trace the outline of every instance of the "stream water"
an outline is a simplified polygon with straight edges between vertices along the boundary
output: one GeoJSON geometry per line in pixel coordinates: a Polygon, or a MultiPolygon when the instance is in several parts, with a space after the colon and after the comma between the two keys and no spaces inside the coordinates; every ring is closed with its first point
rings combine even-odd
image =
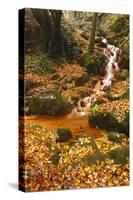
{"type": "Polygon", "coordinates": [[[63,116],[44,116],[46,115],[40,116],[27,117],[26,120],[27,120],[33,124],[37,124],[42,126],[45,127],[50,130],[60,128],[68,128],[72,130],[75,135],[81,135],[81,134],[85,135],[89,135],[94,137],[98,137],[102,135],[103,131],[99,130],[95,128],[91,128],[88,123],[88,119],[87,116],[89,107],[96,102],[96,94],[103,95],[105,86],[106,87],[110,87],[114,78],[115,74],[115,73],[119,71],[118,58],[120,54],[120,50],[119,48],[109,44],[108,43],[106,38],[101,39],[105,47],[103,48],[103,52],[106,57],[108,60],[108,62],[105,68],[106,73],[102,80],[99,80],[96,84],[91,95],[84,98],[78,101],[78,105],[74,108],[70,114],[63,116]]]}
{"type": "Polygon", "coordinates": [[[78,104],[78,108],[77,110],[81,116],[86,115],[89,107],[96,102],[97,98],[96,97],[97,93],[99,95],[103,95],[104,93],[104,88],[109,87],[112,85],[112,82],[114,78],[116,73],[120,71],[119,65],[118,63],[121,52],[119,48],[109,44],[108,43],[106,38],[102,38],[102,43],[104,44],[103,53],[106,57],[108,61],[108,62],[105,68],[106,73],[102,80],[99,80],[96,84],[93,90],[93,92],[90,96],[86,97],[83,99],[79,100],[78,104]],[[82,105],[85,105],[82,108],[81,103],[82,101],[82,105]]]}

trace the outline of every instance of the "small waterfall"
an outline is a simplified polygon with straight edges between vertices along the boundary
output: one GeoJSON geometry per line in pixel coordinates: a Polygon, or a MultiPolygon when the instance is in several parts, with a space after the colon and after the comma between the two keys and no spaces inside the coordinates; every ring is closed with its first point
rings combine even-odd
{"type": "Polygon", "coordinates": [[[108,44],[106,39],[104,38],[102,39],[102,43],[103,43],[107,45],[106,50],[105,48],[103,52],[106,57],[109,61],[106,67],[105,66],[106,73],[105,77],[103,81],[102,91],[105,87],[107,87],[111,86],[112,82],[112,81],[114,78],[114,73],[119,71],[120,69],[117,62],[117,58],[120,51],[121,50],[117,47],[116,47],[113,45],[108,44]]]}
{"type": "Polygon", "coordinates": [[[115,73],[120,71],[120,69],[118,63],[118,57],[121,53],[120,49],[119,48],[114,46],[115,45],[108,44],[108,42],[106,38],[102,37],[102,43],[103,43],[105,47],[103,49],[103,53],[106,57],[108,61],[108,62],[105,68],[106,73],[102,81],[98,81],[98,83],[96,85],[100,84],[99,85],[98,89],[95,85],[94,91],[93,89],[94,93],[89,96],[82,99],[78,101],[78,105],[77,109],[76,109],[80,116],[82,116],[86,115],[89,107],[96,102],[96,94],[99,94],[104,92],[104,88],[106,87],[110,87],[112,84],[113,78],[114,80],[115,73]]]}

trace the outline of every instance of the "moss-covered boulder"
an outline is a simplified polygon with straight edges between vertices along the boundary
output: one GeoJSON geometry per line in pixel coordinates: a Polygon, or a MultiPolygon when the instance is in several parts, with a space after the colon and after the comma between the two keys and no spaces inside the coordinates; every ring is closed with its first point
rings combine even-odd
{"type": "Polygon", "coordinates": [[[128,163],[129,161],[129,148],[125,147],[126,148],[122,147],[124,148],[112,150],[108,152],[106,156],[111,159],[113,159],[116,164],[120,164],[124,165],[128,163]]]}
{"type": "Polygon", "coordinates": [[[70,129],[64,128],[60,128],[58,129],[57,130],[58,139],[57,137],[56,141],[59,142],[65,142],[69,140],[72,136],[72,133],[70,129]]]}
{"type": "Polygon", "coordinates": [[[59,115],[64,114],[71,111],[71,106],[70,104],[65,97],[61,95],[57,92],[49,92],[49,91],[42,94],[37,95],[32,97],[30,101],[29,112],[29,114],[35,114],[33,115],[40,114],[55,115],[59,115]]]}
{"type": "Polygon", "coordinates": [[[112,86],[107,92],[107,97],[111,100],[117,100],[123,98],[127,98],[128,100],[129,96],[129,81],[127,78],[126,80],[117,82],[113,85],[112,86]]]}
{"type": "Polygon", "coordinates": [[[129,134],[129,104],[127,99],[121,99],[123,100],[118,100],[107,103],[104,103],[91,108],[91,111],[89,115],[88,121],[90,126],[95,127],[102,129],[104,129],[110,131],[114,131],[124,133],[127,135],[129,134]]]}
{"type": "Polygon", "coordinates": [[[103,76],[104,72],[104,69],[106,65],[106,58],[103,53],[98,51],[99,52],[95,52],[97,53],[91,55],[91,54],[88,53],[84,54],[82,58],[81,63],[87,70],[89,74],[102,74],[103,76]]]}

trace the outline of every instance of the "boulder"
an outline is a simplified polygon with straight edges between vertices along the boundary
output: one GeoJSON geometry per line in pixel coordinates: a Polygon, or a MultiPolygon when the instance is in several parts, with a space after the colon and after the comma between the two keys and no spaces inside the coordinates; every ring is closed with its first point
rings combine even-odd
{"type": "Polygon", "coordinates": [[[105,55],[102,52],[98,51],[97,52],[96,51],[94,55],[94,52],[91,56],[89,53],[85,53],[82,58],[81,61],[81,65],[82,65],[86,68],[88,73],[91,74],[97,74],[104,75],[105,72],[104,72],[106,64],[107,64],[105,55]]]}
{"type": "Polygon", "coordinates": [[[57,137],[56,142],[65,142],[69,140],[72,136],[72,133],[70,129],[64,128],[60,128],[58,129],[57,130],[58,139],[57,137]]]}
{"type": "Polygon", "coordinates": [[[71,111],[71,106],[70,104],[65,97],[59,94],[58,92],[49,91],[32,97],[30,103],[29,110],[29,114],[34,114],[34,115],[38,114],[55,115],[61,115],[71,111]]]}
{"type": "Polygon", "coordinates": [[[127,135],[129,135],[129,103],[127,99],[121,99],[123,100],[118,100],[106,103],[105,103],[92,107],[88,119],[89,125],[92,127],[96,127],[102,129],[108,130],[109,131],[113,131],[117,132],[124,133],[127,135]]]}

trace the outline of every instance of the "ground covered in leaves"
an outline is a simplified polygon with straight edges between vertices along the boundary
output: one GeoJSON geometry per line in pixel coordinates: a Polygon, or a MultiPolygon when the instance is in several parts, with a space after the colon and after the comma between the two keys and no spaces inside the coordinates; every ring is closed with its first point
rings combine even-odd
{"type": "MultiPolygon", "coordinates": [[[[129,184],[129,153],[128,151],[129,139],[123,134],[113,132],[108,135],[103,132],[102,137],[95,138],[88,136],[79,135],[73,139],[71,139],[66,142],[57,142],[58,135],[56,130],[48,130],[38,125],[26,122],[25,125],[25,129],[20,136],[20,141],[21,145],[20,152],[20,159],[23,152],[23,141],[24,139],[25,163],[20,164],[21,173],[24,179],[25,189],[26,191],[51,190],[56,190],[76,188],[90,188],[110,186],[120,186],[129,184]]],[[[20,128],[23,128],[23,124],[20,123],[20,128]]]]}

